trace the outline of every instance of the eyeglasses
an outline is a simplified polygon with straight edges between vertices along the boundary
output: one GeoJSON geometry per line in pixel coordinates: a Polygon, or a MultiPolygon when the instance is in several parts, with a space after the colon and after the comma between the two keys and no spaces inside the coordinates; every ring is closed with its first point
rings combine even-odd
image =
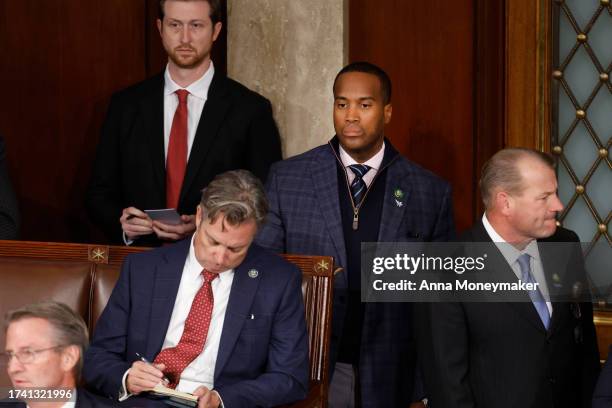
{"type": "Polygon", "coordinates": [[[64,347],[63,345],[58,345],[50,347],[36,350],[26,349],[21,351],[15,352],[6,352],[0,353],[0,363],[8,365],[13,357],[17,358],[18,361],[23,364],[29,364],[34,362],[38,354],[46,351],[53,350],[64,347]]]}

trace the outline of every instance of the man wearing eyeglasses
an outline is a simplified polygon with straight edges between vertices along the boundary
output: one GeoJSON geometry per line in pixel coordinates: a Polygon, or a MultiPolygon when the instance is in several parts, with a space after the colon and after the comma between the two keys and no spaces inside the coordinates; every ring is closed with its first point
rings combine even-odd
{"type": "Polygon", "coordinates": [[[115,406],[112,401],[103,399],[77,387],[82,365],[83,354],[88,342],[88,333],[86,325],[80,316],[64,304],[56,302],[45,302],[30,305],[8,312],[5,318],[6,338],[5,352],[0,353],[0,364],[5,368],[14,388],[3,391],[4,400],[0,401],[0,407],[59,408],[74,408],[87,407],[102,408],[115,406]]]}

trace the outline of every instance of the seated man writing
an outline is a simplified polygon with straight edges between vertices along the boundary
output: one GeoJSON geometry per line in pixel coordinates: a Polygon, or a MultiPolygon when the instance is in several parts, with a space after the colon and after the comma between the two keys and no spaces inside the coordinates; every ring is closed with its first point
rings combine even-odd
{"type": "Polygon", "coordinates": [[[122,400],[150,391],[166,377],[166,386],[199,396],[198,407],[213,407],[226,406],[231,408],[280,405],[305,398],[308,387],[308,342],[301,288],[301,272],[297,267],[252,242],[258,228],[265,218],[268,206],[261,183],[249,171],[237,170],[218,175],[203,191],[196,215],[196,231],[192,237],[172,245],[127,257],[116,286],[97,324],[92,344],[86,355],[84,372],[85,382],[105,395],[122,400]],[[140,356],[152,363],[141,361],[140,356]]]}

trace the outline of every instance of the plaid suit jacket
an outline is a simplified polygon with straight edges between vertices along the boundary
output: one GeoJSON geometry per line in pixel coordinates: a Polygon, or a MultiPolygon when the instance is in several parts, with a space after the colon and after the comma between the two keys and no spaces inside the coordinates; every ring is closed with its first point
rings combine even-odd
{"type": "MultiPolygon", "coordinates": [[[[269,217],[257,236],[257,243],[278,252],[333,256],[337,266],[345,267],[347,258],[341,218],[338,188],[347,188],[339,184],[337,174],[338,159],[336,154],[337,142],[335,138],[327,144],[273,165],[266,186],[270,207],[269,217]]],[[[423,395],[415,370],[417,357],[412,319],[412,305],[407,303],[367,303],[365,311],[362,333],[359,373],[363,407],[407,406],[409,402],[423,395]]],[[[452,214],[451,189],[449,184],[432,173],[400,156],[387,139],[384,162],[391,160],[387,168],[385,194],[378,237],[379,241],[393,242],[414,241],[447,241],[455,235],[452,214]],[[397,205],[394,193],[398,189],[403,192],[402,205],[397,205]]],[[[346,313],[346,293],[348,285],[346,273],[339,273],[335,279],[330,368],[334,366],[346,313]]]]}

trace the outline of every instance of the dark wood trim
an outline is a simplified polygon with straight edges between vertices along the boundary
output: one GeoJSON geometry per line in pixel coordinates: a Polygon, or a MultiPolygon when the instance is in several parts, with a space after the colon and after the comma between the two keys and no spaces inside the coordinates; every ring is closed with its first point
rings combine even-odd
{"type": "Polygon", "coordinates": [[[212,52],[212,58],[214,62],[216,71],[222,73],[227,76],[227,35],[229,27],[228,23],[227,12],[227,0],[221,0],[222,14],[222,21],[223,27],[219,36],[214,45],[212,52]]]}
{"type": "Polygon", "coordinates": [[[159,0],[146,0],[146,6],[145,21],[143,22],[145,35],[145,62],[146,76],[150,77],[160,72],[166,64],[167,56],[162,46],[158,30],[156,25],[156,21],[158,17],[158,10],[159,0]]]}
{"type": "Polygon", "coordinates": [[[505,133],[505,89],[504,85],[505,73],[505,0],[494,1],[486,0],[475,0],[475,30],[474,93],[475,97],[474,122],[474,181],[473,185],[474,209],[474,221],[480,217],[484,210],[478,184],[481,169],[486,161],[496,152],[504,147],[505,133]]]}
{"type": "Polygon", "coordinates": [[[150,248],[121,246],[114,246],[90,244],[25,241],[18,241],[4,240],[0,242],[0,258],[5,257],[11,257],[46,260],[51,259],[58,261],[87,261],[99,264],[107,264],[115,266],[120,266],[127,255],[134,253],[139,253],[147,250],[150,248]],[[96,249],[101,249],[101,253],[97,252],[96,249]]]}
{"type": "Polygon", "coordinates": [[[597,331],[597,335],[600,357],[602,361],[606,361],[609,346],[612,345],[612,312],[600,310],[594,310],[594,321],[597,331]]]}
{"type": "Polygon", "coordinates": [[[550,90],[552,42],[551,37],[551,0],[506,0],[506,81],[506,146],[516,146],[532,148],[544,151],[550,151],[550,90]]]}

